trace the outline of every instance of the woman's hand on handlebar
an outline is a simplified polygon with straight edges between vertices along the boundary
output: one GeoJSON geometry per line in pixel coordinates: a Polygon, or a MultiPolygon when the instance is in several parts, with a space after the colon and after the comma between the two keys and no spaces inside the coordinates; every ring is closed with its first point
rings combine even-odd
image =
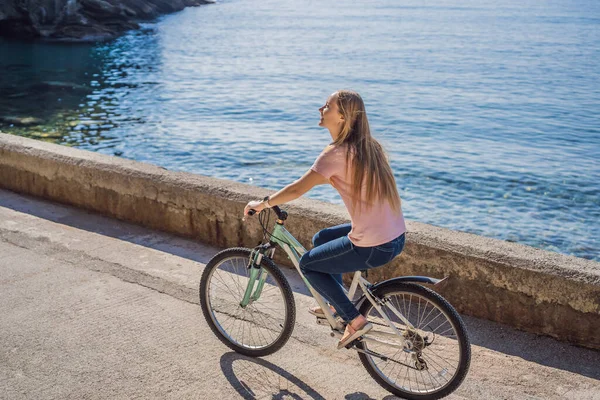
{"type": "Polygon", "coordinates": [[[244,211],[244,216],[250,215],[248,214],[251,209],[256,211],[256,213],[260,213],[266,206],[266,204],[262,201],[251,201],[245,206],[244,211]]]}

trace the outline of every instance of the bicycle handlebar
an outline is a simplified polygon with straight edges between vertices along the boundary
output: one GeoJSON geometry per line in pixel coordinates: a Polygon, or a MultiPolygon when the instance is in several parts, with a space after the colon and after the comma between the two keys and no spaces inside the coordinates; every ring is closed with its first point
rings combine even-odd
{"type": "MultiPolygon", "coordinates": [[[[276,214],[278,218],[278,219],[282,220],[282,221],[287,219],[288,215],[286,211],[282,210],[277,206],[275,206],[271,207],[276,214]]],[[[250,216],[254,216],[252,215],[256,214],[256,210],[252,209],[251,208],[248,212],[249,217],[250,216]]]]}

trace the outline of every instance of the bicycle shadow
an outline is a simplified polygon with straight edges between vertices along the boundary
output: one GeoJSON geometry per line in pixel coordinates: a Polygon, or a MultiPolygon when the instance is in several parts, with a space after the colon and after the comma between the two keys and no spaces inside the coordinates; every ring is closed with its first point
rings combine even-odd
{"type": "MultiPolygon", "coordinates": [[[[355,393],[349,394],[344,397],[344,400],[376,400],[376,399],[362,392],[357,392],[355,393]]],[[[400,398],[393,395],[389,395],[384,397],[380,400],[398,400],[402,398],[400,398]]]]}
{"type": "Polygon", "coordinates": [[[260,358],[255,358],[249,357],[233,352],[224,353],[220,360],[220,365],[224,375],[235,390],[245,399],[256,399],[261,398],[282,399],[286,398],[303,399],[325,400],[326,398],[300,379],[282,368],[272,363],[260,358]]]}
{"type": "MultiPolygon", "coordinates": [[[[306,383],[284,369],[264,359],[248,357],[234,352],[227,352],[220,357],[220,365],[224,375],[235,390],[245,399],[249,400],[266,398],[275,399],[295,399],[302,400],[306,399],[325,400],[326,397],[306,383]]],[[[344,396],[344,400],[377,400],[364,393],[356,392],[344,396]]],[[[383,400],[393,400],[398,398],[392,395],[383,398],[383,400]]]]}

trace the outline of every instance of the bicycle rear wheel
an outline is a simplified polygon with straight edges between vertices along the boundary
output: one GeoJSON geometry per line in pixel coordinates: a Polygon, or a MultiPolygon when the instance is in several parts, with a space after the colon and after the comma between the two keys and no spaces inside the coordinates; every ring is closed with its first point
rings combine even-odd
{"type": "Polygon", "coordinates": [[[218,253],[207,264],[202,276],[199,287],[200,302],[204,316],[211,329],[222,342],[236,352],[253,357],[269,355],[280,349],[290,337],[295,323],[295,304],[292,291],[282,272],[266,257],[262,257],[260,268],[267,273],[265,284],[259,297],[244,307],[240,305],[249,280],[249,261],[251,250],[244,248],[231,248],[218,253]]]}
{"type": "Polygon", "coordinates": [[[375,327],[366,335],[379,341],[364,340],[357,346],[362,350],[377,353],[380,357],[359,352],[359,358],[371,376],[382,386],[396,395],[407,399],[432,400],[444,397],[453,392],[463,381],[468,371],[470,363],[470,344],[467,332],[463,322],[459,315],[445,299],[435,292],[419,285],[400,282],[392,282],[375,289],[373,294],[383,302],[382,310],[391,321],[404,338],[405,342],[398,336],[368,300],[362,304],[360,311],[375,327]],[[392,311],[391,306],[403,315],[413,327],[405,323],[392,311]]]}

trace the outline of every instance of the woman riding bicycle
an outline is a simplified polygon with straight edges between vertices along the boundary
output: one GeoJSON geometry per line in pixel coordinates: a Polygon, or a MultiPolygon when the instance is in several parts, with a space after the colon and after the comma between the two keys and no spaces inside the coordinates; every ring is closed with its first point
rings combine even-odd
{"type": "MultiPolygon", "coordinates": [[[[253,208],[257,213],[266,208],[286,203],[301,196],[315,186],[329,183],[339,192],[351,218],[351,223],[323,229],[312,238],[314,247],[303,255],[300,261],[300,268],[308,281],[331,305],[346,324],[346,329],[337,347],[342,348],[369,331],[373,327],[359,312],[344,292],[342,284],[342,273],[378,267],[390,261],[403,250],[406,230],[400,199],[393,174],[382,147],[371,135],[363,100],[357,92],[341,90],[332,94],[319,110],[321,115],[319,125],[328,129],[333,141],[322,152],[309,170],[299,179],[262,201],[252,201],[247,204],[244,211],[245,216],[253,208]]],[[[319,307],[310,310],[312,314],[324,316],[323,312],[319,307]]]]}

